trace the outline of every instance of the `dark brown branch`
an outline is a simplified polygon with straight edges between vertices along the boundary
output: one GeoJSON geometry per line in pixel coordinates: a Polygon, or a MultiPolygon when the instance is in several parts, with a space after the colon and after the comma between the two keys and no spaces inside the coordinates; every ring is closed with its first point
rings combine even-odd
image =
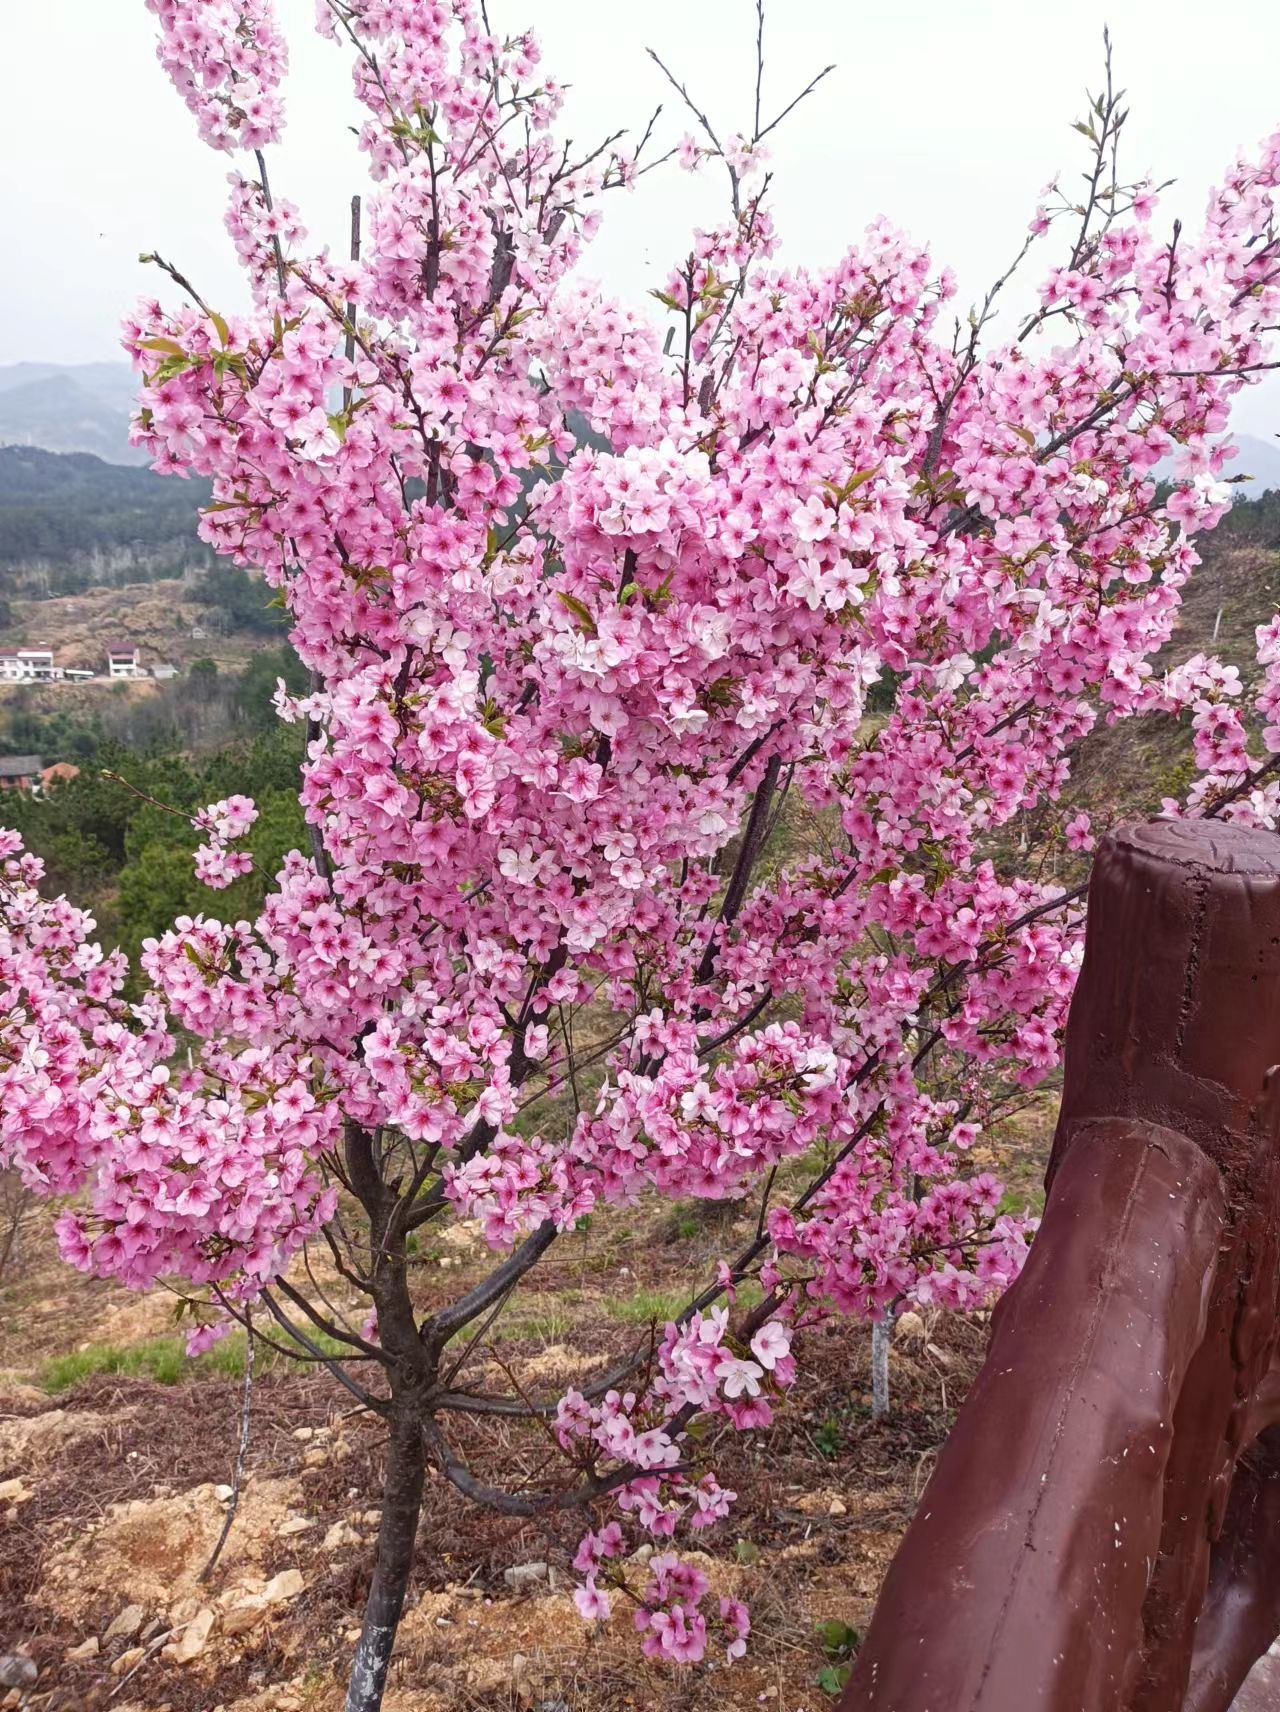
{"type": "Polygon", "coordinates": [[[742,906],[754,867],[763,846],[770,804],[775,791],[781,766],[780,756],[774,755],[770,759],[756,791],[735,868],[719,912],[694,978],[695,985],[702,985],[711,977],[719,955],[719,937],[734,921],[742,906]]]}
{"type": "MultiPolygon", "coordinates": [[[[282,248],[278,234],[272,234],[271,241],[275,264],[279,297],[284,298],[286,294],[285,266],[282,248]]],[[[263,151],[255,149],[255,155],[263,196],[268,212],[272,212],[274,206],[263,151]]]]}
{"type": "Polygon", "coordinates": [[[322,1314],[308,1301],[306,1297],[284,1278],[278,1278],[275,1286],[310,1320],[317,1330],[334,1339],[362,1352],[371,1359],[385,1361],[386,1357],[383,1350],[341,1326],[333,1320],[322,1314]]]}
{"type": "Polygon", "coordinates": [[[340,1360],[326,1353],[292,1322],[267,1291],[263,1291],[261,1298],[271,1314],[284,1331],[316,1359],[323,1363],[338,1381],[364,1406],[378,1413],[386,1412],[388,1405],[362,1386],[347,1373],[340,1360]]]}
{"type": "Polygon", "coordinates": [[[548,1219],[526,1238],[509,1257],[492,1271],[487,1278],[430,1319],[421,1327],[420,1336],[427,1349],[436,1355],[456,1332],[480,1316],[516,1283],[541,1259],[558,1234],[554,1223],[548,1219]]]}

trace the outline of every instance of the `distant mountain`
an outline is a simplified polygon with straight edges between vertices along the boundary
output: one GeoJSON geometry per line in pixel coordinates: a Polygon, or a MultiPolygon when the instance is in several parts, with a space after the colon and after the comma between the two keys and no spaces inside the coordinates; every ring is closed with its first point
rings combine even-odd
{"type": "Polygon", "coordinates": [[[1225,465],[1226,475],[1248,474],[1253,479],[1243,487],[1242,495],[1253,498],[1268,490],[1280,490],[1280,439],[1269,441],[1243,434],[1234,437],[1239,449],[1237,455],[1225,465]]]}
{"type": "Polygon", "coordinates": [[[113,463],[137,465],[148,462],[145,454],[128,445],[128,423],[138,383],[127,363],[108,362],[77,365],[24,362],[0,367],[0,444],[36,447],[55,453],[90,453],[113,463]]]}

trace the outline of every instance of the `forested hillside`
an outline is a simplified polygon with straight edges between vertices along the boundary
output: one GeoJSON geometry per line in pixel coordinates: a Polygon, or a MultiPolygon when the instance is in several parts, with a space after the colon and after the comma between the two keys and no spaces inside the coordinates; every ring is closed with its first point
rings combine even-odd
{"type": "Polygon", "coordinates": [[[198,508],[209,499],[208,484],[162,477],[147,469],[113,464],[86,453],[57,454],[28,446],[0,446],[0,597],[23,593],[68,594],[102,582],[117,584],[168,575],[211,562],[211,554],[197,537],[198,508]]]}

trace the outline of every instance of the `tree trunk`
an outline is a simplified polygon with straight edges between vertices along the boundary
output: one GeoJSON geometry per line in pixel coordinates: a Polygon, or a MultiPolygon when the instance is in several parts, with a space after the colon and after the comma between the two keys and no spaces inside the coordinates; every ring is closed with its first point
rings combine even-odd
{"type": "Polygon", "coordinates": [[[395,1639],[407,1591],[424,1488],[424,1450],[420,1422],[411,1406],[393,1414],[386,1458],[381,1519],[377,1543],[375,1569],[351,1671],[344,1712],[380,1712],[395,1639]]]}
{"type": "Polygon", "coordinates": [[[886,1317],[873,1322],[871,1344],[872,1409],[873,1419],[886,1419],[890,1411],[889,1364],[891,1334],[891,1323],[886,1317]]]}

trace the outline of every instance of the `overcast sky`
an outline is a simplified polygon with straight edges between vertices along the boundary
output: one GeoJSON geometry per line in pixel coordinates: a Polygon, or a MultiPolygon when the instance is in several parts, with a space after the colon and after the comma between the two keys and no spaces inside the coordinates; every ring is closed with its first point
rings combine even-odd
{"type": "MultiPolygon", "coordinates": [[[[830,260],[876,216],[885,213],[957,270],[965,300],[981,293],[1019,246],[1040,187],[1061,167],[1065,184],[1083,163],[1084,144],[1069,128],[1100,77],[1102,24],[1111,23],[1119,78],[1131,95],[1128,166],[1178,179],[1160,214],[1196,220],[1231,155],[1280,125],[1280,11],[1271,0],[1160,0],[913,0],[770,0],[767,31],[766,109],[780,107],[828,60],[838,68],[774,138],[775,210],[789,259],[830,260]]],[[[140,0],[6,0],[0,66],[0,143],[6,264],[0,277],[0,362],[34,359],[81,362],[114,356],[116,322],[136,297],[161,282],[136,259],[154,247],[182,268],[211,301],[234,307],[241,293],[221,224],[229,159],[207,150],[153,58],[153,20],[140,0]]],[[[727,132],[748,126],[754,28],[752,0],[489,0],[495,28],[535,25],[544,40],[546,68],[571,85],[567,129],[582,142],[625,124],[640,128],[660,99],[664,135],[672,142],[689,127],[643,50],[654,44],[727,132]]],[[[349,194],[361,187],[345,56],[312,35],[313,0],[277,0],[292,39],[288,140],[271,154],[274,188],[299,203],[313,236],[344,246],[349,194]]],[[[683,251],[691,225],[718,217],[720,180],[687,177],[673,165],[645,179],[635,196],[613,196],[587,269],[613,290],[639,300],[683,251]]],[[[1280,431],[1280,384],[1268,383],[1239,407],[1238,426],[1271,437],[1280,431]]]]}

